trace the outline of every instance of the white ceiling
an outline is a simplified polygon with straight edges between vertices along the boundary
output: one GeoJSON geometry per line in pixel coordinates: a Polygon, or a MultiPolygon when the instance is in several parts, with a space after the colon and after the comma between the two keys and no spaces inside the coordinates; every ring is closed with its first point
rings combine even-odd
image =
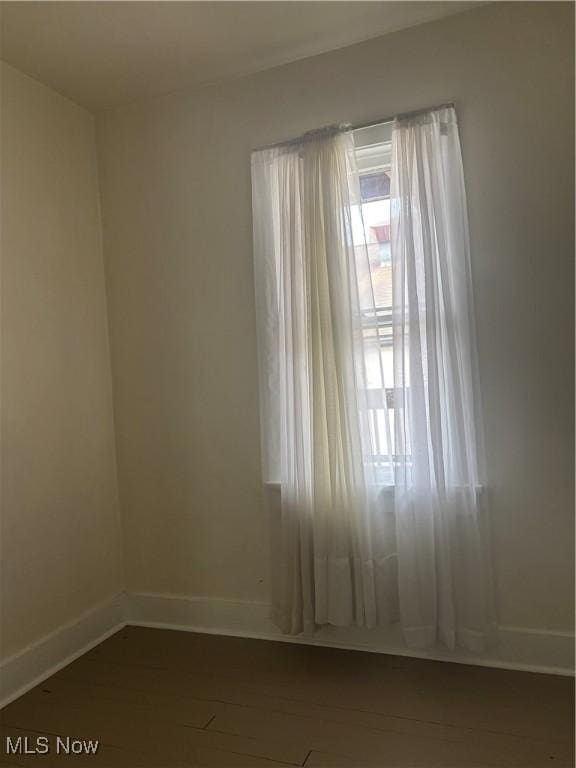
{"type": "Polygon", "coordinates": [[[79,103],[95,111],[138,99],[230,78],[282,64],[462,11],[480,3],[452,0],[445,2],[330,2],[135,2],[2,2],[1,56],[4,60],[79,103]]]}

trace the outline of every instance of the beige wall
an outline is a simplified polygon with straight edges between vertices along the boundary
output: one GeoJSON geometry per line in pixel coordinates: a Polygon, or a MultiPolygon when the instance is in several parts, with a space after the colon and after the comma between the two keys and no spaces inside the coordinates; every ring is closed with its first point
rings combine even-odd
{"type": "Polygon", "coordinates": [[[89,113],[35,81],[8,66],[1,65],[1,243],[2,269],[1,342],[2,478],[1,539],[1,650],[4,657],[22,649],[122,589],[108,345],[93,118],[89,113]]]}
{"type": "Polygon", "coordinates": [[[121,497],[126,528],[128,587],[138,591],[262,600],[269,598],[269,521],[260,487],[255,329],[252,264],[249,155],[251,148],[338,121],[360,122],[454,99],[460,116],[469,206],[490,486],[492,492],[499,609],[502,624],[565,631],[572,627],[573,535],[572,289],[573,285],[572,10],[570,3],[528,3],[496,4],[198,92],[186,91],[105,113],[98,120],[121,497]]]}

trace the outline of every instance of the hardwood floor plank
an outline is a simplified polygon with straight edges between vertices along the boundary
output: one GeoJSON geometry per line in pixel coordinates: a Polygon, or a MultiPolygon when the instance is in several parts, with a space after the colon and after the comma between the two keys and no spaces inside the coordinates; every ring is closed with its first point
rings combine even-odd
{"type": "Polygon", "coordinates": [[[365,728],[343,725],[239,707],[229,707],[223,713],[217,715],[208,729],[232,734],[265,738],[273,740],[281,736],[310,750],[327,751],[359,761],[381,761],[382,765],[406,766],[420,761],[427,762],[431,766],[452,766],[460,768],[464,765],[475,766],[506,766],[511,768],[511,763],[496,753],[478,758],[477,750],[458,743],[402,735],[391,732],[380,732],[365,728]]]}
{"type": "Polygon", "coordinates": [[[144,690],[133,690],[128,688],[90,683],[79,683],[55,677],[43,683],[41,692],[81,707],[84,696],[96,701],[114,702],[113,707],[121,706],[123,712],[128,704],[144,714],[153,715],[158,721],[201,728],[205,727],[216,714],[218,703],[187,697],[179,697],[172,695],[164,695],[144,690]]]}
{"type": "Polygon", "coordinates": [[[289,768],[289,764],[268,759],[251,756],[246,754],[234,753],[216,749],[199,748],[194,751],[193,756],[196,765],[203,768],[289,768]]]}
{"type": "MultiPolygon", "coordinates": [[[[356,758],[345,757],[334,754],[323,752],[313,751],[306,762],[304,768],[395,768],[396,762],[390,764],[377,759],[364,759],[360,761],[356,758]]],[[[431,764],[426,757],[424,758],[414,759],[407,764],[408,768],[428,768],[431,764]]],[[[463,763],[460,768],[472,768],[472,764],[463,763]]]]}
{"type": "Polygon", "coordinates": [[[353,758],[340,756],[329,753],[316,751],[312,751],[309,756],[303,768],[382,768],[382,764],[374,760],[365,760],[359,763],[353,758]]]}
{"type": "Polygon", "coordinates": [[[101,744],[96,755],[68,755],[62,754],[54,758],[53,768],[89,768],[93,766],[99,768],[196,768],[196,763],[190,760],[166,757],[161,759],[146,754],[109,745],[101,744]]]}

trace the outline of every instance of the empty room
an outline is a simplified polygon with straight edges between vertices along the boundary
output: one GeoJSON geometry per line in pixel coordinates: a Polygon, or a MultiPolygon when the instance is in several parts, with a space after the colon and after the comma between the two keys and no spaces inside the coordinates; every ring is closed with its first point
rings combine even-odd
{"type": "Polygon", "coordinates": [[[574,765],[574,3],[566,1],[486,2],[386,0],[218,2],[0,0],[0,489],[0,766],[140,768],[569,768],[574,765]]]}

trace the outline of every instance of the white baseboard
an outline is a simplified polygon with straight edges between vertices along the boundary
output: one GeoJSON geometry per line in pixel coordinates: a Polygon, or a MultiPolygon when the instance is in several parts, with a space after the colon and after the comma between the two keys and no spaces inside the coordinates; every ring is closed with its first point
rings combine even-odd
{"type": "Polygon", "coordinates": [[[59,628],[0,663],[0,707],[4,706],[47,678],[126,625],[125,617],[127,612],[125,594],[110,600],[83,614],[79,618],[59,628]]]}
{"type": "Polygon", "coordinates": [[[569,633],[538,630],[507,626],[500,626],[498,646],[481,655],[460,651],[451,651],[440,647],[423,652],[405,648],[398,626],[368,630],[357,628],[324,628],[311,639],[283,635],[270,619],[270,607],[266,603],[154,594],[130,594],[127,605],[127,624],[132,625],[255,638],[276,641],[326,646],[415,657],[500,668],[564,675],[572,675],[574,671],[574,636],[569,633]]]}
{"type": "Polygon", "coordinates": [[[0,663],[0,707],[4,706],[83,654],[126,625],[153,627],[340,648],[399,655],[477,665],[572,676],[574,667],[574,637],[569,633],[555,632],[504,626],[500,628],[500,644],[489,653],[478,655],[438,648],[428,651],[417,652],[404,647],[398,626],[373,630],[324,628],[311,639],[282,635],[270,618],[270,607],[267,603],[195,597],[134,593],[122,594],[90,611],[0,663]]]}

